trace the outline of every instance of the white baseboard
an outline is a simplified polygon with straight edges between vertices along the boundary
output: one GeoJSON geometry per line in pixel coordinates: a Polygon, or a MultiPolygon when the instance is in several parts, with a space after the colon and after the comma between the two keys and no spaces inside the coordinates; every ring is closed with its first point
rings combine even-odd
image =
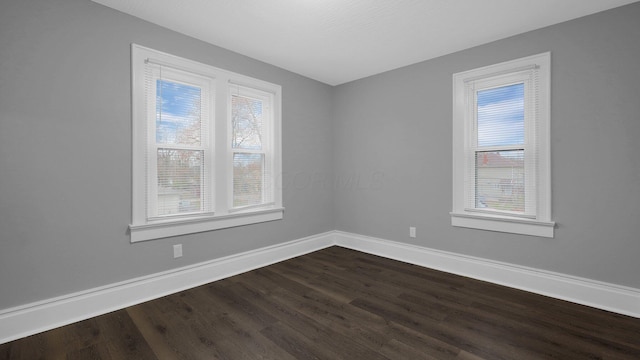
{"type": "Polygon", "coordinates": [[[328,232],[276,245],[172,270],[67,295],[0,311],[0,344],[86,319],[205,284],[325,248],[334,245],[333,232],[328,232]]]}
{"type": "Polygon", "coordinates": [[[103,314],[215,281],[335,245],[447,272],[490,282],[640,318],[640,289],[632,288],[505,263],[447,252],[376,238],[338,231],[332,231],[300,239],[181,268],[134,279],[0,311],[0,344],[103,314]]]}
{"type": "Polygon", "coordinates": [[[640,289],[632,288],[528,267],[436,250],[418,246],[344,232],[336,231],[333,236],[336,245],[417,265],[523,290],[572,302],[635,317],[640,319],[640,289]]]}

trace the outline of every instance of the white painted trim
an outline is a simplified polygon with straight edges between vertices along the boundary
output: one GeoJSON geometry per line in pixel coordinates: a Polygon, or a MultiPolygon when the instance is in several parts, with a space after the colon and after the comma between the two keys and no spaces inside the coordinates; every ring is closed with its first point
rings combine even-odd
{"type": "Polygon", "coordinates": [[[539,54],[453,74],[453,115],[452,128],[453,132],[452,145],[453,164],[452,169],[452,199],[451,224],[454,226],[554,238],[551,214],[550,115],[550,92],[551,52],[539,54]],[[474,101],[475,90],[468,88],[473,83],[491,81],[495,85],[512,83],[505,76],[519,77],[521,72],[537,69],[537,106],[530,109],[525,124],[526,142],[512,149],[520,148],[525,149],[525,154],[535,154],[535,162],[525,161],[526,183],[535,183],[535,196],[529,192],[525,193],[527,214],[535,216],[536,222],[522,222],[520,217],[506,214],[493,215],[482,212],[471,212],[466,209],[469,199],[475,199],[474,171],[475,151],[490,148],[479,148],[477,144],[474,101]]]}
{"type": "Polygon", "coordinates": [[[209,261],[113,284],[8,309],[0,310],[0,344],[86,319],[164,296],[205,284],[315,251],[334,245],[333,231],[304,238],[209,261]]]}
{"type": "Polygon", "coordinates": [[[279,220],[283,218],[284,208],[280,208],[270,209],[254,209],[250,212],[240,212],[232,214],[216,216],[187,218],[179,220],[171,219],[171,221],[161,221],[139,225],[129,225],[131,239],[131,243],[175,236],[184,234],[208,231],[257,223],[279,220]]]}
{"type": "Polygon", "coordinates": [[[376,238],[349,233],[336,231],[334,236],[336,245],[417,265],[523,290],[634,317],[640,318],[640,289],[632,288],[594,280],[497,261],[474,257],[376,238]]]}
{"type": "Polygon", "coordinates": [[[7,309],[0,310],[0,344],[124,308],[282,261],[336,245],[417,265],[498,284],[640,318],[640,289],[633,288],[547,271],[397,242],[339,231],[331,231],[288,242],[121,282],[7,309]]]}
{"type": "MultiPolygon", "coordinates": [[[[132,220],[129,227],[132,243],[142,241],[277,220],[283,219],[282,189],[276,185],[276,179],[281,175],[282,87],[278,85],[135,44],[131,45],[132,134],[132,220]],[[170,70],[172,78],[184,76],[202,78],[203,83],[199,85],[208,96],[209,109],[208,120],[209,133],[215,137],[204,141],[201,148],[204,152],[211,171],[206,174],[203,184],[211,202],[202,213],[158,219],[154,205],[149,203],[154,201],[155,168],[156,156],[155,150],[149,152],[149,146],[156,144],[153,128],[155,121],[146,115],[155,109],[147,99],[146,71],[148,63],[155,63],[175,70],[170,70]],[[228,83],[238,84],[264,93],[272,109],[264,130],[270,135],[264,144],[263,152],[268,159],[267,176],[270,185],[262,188],[272,191],[271,205],[262,204],[263,210],[246,208],[234,212],[230,211],[232,176],[232,161],[229,123],[231,90],[228,83]],[[183,72],[188,73],[180,76],[174,73],[183,72]],[[211,152],[215,156],[207,156],[211,152]]],[[[189,79],[188,83],[200,82],[189,79]]]]}
{"type": "Polygon", "coordinates": [[[486,214],[475,215],[470,213],[465,213],[459,214],[451,212],[451,222],[452,226],[511,233],[552,238],[554,237],[554,230],[555,222],[551,221],[547,222],[523,218],[509,217],[502,217],[494,215],[486,214]]]}

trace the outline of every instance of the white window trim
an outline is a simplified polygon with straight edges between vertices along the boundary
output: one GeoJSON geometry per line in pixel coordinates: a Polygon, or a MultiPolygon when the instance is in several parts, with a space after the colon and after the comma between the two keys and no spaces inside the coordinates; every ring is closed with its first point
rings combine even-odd
{"type": "MultiPolygon", "coordinates": [[[[264,169],[265,173],[272,173],[274,162],[271,157],[272,139],[274,135],[272,126],[266,126],[263,136],[266,140],[263,143],[262,149],[258,150],[246,149],[236,149],[232,148],[232,129],[229,128],[227,134],[229,139],[227,142],[229,156],[232,158],[235,153],[242,153],[263,154],[265,158],[264,161],[264,169]]],[[[274,102],[274,94],[270,92],[248,87],[231,81],[229,85],[227,118],[231,118],[231,103],[233,95],[239,95],[244,97],[248,97],[260,100],[266,104],[270,104],[274,102]]],[[[260,205],[252,205],[237,207],[233,206],[233,181],[232,177],[227,177],[227,185],[228,211],[231,213],[246,211],[257,207],[262,208],[266,205],[274,204],[273,201],[263,198],[263,203],[260,205]]],[[[275,181],[268,181],[268,178],[274,179],[275,178],[264,176],[262,187],[272,189],[275,185],[275,181]]],[[[263,119],[263,124],[271,124],[274,120],[269,115],[270,111],[266,113],[263,119]]],[[[232,173],[233,169],[233,164],[231,160],[227,164],[227,173],[232,173]]]]}
{"type": "Polygon", "coordinates": [[[282,188],[276,185],[276,179],[281,175],[281,86],[193,61],[144,47],[136,44],[132,44],[132,185],[132,222],[129,226],[132,243],[142,241],[220,229],[282,219],[284,211],[282,204],[282,188]],[[211,126],[213,147],[215,158],[211,174],[215,179],[212,186],[214,197],[213,212],[191,216],[179,216],[168,218],[151,218],[147,213],[147,175],[146,162],[148,138],[146,123],[145,92],[145,63],[148,59],[159,64],[166,64],[172,68],[207,77],[212,79],[213,106],[210,106],[214,120],[211,126]],[[229,188],[230,182],[225,178],[230,178],[230,135],[228,111],[231,97],[229,84],[238,84],[262,91],[271,96],[273,107],[273,117],[268,120],[271,121],[269,151],[271,155],[273,201],[259,206],[241,209],[231,209],[228,198],[233,190],[229,188]]]}
{"type": "Polygon", "coordinates": [[[450,214],[452,226],[546,237],[553,237],[555,224],[551,219],[550,133],[550,52],[540,54],[454,74],[453,81],[453,203],[450,214]],[[536,142],[526,146],[535,146],[537,153],[535,168],[536,187],[534,201],[528,205],[534,204],[535,211],[527,216],[522,216],[493,212],[486,212],[465,208],[467,196],[465,182],[467,172],[469,168],[468,154],[475,149],[470,140],[472,132],[472,119],[466,118],[469,111],[465,84],[469,82],[492,81],[492,78],[509,76],[534,67],[538,68],[538,105],[535,124],[536,142]]]}

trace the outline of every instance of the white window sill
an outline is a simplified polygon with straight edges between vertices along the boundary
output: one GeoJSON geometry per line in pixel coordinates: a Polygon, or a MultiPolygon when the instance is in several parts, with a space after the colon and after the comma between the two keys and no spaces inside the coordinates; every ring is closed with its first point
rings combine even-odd
{"type": "Polygon", "coordinates": [[[460,213],[450,212],[452,226],[511,233],[552,238],[554,237],[554,232],[555,222],[548,221],[541,221],[529,219],[504,216],[487,214],[478,214],[460,213]]]}
{"type": "Polygon", "coordinates": [[[144,224],[133,224],[129,226],[132,243],[155,239],[188,234],[221,229],[270,221],[279,220],[283,218],[284,208],[274,208],[234,213],[229,215],[183,219],[175,219],[144,224]]]}

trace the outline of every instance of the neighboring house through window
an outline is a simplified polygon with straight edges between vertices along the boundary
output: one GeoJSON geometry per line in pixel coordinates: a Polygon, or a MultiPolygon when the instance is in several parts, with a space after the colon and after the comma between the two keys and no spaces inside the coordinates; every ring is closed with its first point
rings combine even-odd
{"type": "Polygon", "coordinates": [[[280,138],[281,132],[281,87],[276,85],[133,44],[132,50],[133,184],[133,218],[130,227],[133,242],[281,219],[283,215],[281,191],[275,184],[281,170],[280,138]]]}
{"type": "Polygon", "coordinates": [[[554,224],[551,220],[549,105],[550,99],[550,53],[544,53],[533,56],[459,73],[453,75],[454,98],[453,103],[453,196],[452,225],[456,226],[540,236],[553,237],[554,224]]]}

